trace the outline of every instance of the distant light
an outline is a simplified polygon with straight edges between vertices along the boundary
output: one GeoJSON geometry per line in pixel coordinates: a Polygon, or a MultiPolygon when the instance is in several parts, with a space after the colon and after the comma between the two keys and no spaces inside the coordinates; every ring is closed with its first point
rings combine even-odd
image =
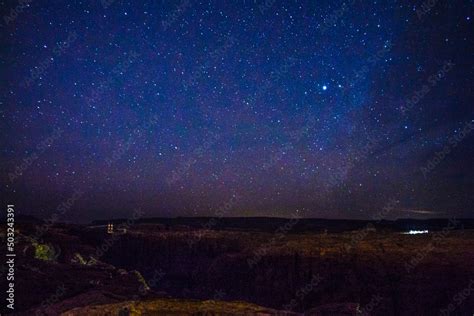
{"type": "Polygon", "coordinates": [[[322,88],[324,91],[327,90],[327,86],[325,85],[324,84],[322,88]]]}
{"type": "Polygon", "coordinates": [[[411,230],[402,234],[408,234],[412,235],[417,234],[425,234],[430,232],[427,230],[411,230]]]}

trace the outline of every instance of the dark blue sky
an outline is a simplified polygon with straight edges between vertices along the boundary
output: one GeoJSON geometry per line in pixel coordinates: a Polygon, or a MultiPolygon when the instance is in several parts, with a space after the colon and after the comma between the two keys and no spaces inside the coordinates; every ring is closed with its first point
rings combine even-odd
{"type": "Polygon", "coordinates": [[[82,192],[60,219],[78,221],[114,216],[129,216],[135,207],[141,207],[148,216],[212,216],[227,203],[225,216],[293,216],[341,218],[370,218],[392,200],[399,201],[387,217],[473,217],[473,139],[474,117],[472,89],[472,1],[438,2],[358,1],[111,1],[2,2],[1,94],[2,186],[19,212],[46,217],[58,212],[56,208],[78,191],[82,192]]]}

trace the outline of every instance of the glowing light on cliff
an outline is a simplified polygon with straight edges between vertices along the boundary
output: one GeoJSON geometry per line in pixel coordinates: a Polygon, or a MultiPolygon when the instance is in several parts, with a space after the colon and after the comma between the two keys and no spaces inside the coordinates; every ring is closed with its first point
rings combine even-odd
{"type": "Polygon", "coordinates": [[[408,234],[412,235],[417,234],[425,234],[429,232],[428,230],[411,230],[402,234],[408,234]]]}

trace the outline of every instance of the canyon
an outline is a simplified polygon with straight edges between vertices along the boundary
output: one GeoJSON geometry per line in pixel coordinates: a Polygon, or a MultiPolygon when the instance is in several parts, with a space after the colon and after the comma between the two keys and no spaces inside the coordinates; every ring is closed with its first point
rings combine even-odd
{"type": "Polygon", "coordinates": [[[54,224],[37,240],[35,234],[38,224],[21,225],[17,249],[21,249],[18,260],[17,283],[19,313],[46,315],[84,315],[114,310],[124,315],[159,314],[160,308],[182,309],[183,316],[194,308],[216,315],[239,313],[245,314],[318,315],[449,315],[471,315],[474,308],[474,264],[474,233],[473,229],[434,230],[426,234],[410,235],[362,224],[358,228],[334,232],[325,230],[312,232],[297,227],[277,230],[283,223],[257,231],[226,227],[214,230],[204,230],[188,225],[172,225],[153,223],[137,223],[110,235],[102,225],[93,226],[62,224],[54,224]]]}

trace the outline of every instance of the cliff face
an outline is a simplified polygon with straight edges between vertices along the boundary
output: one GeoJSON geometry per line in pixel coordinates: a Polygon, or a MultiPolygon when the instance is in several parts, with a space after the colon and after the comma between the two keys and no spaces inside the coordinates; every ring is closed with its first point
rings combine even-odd
{"type": "MultiPolygon", "coordinates": [[[[375,315],[435,315],[453,303],[455,294],[469,286],[469,280],[474,278],[474,245],[472,237],[452,235],[431,247],[426,247],[432,242],[429,236],[418,237],[391,234],[383,235],[368,235],[354,243],[354,235],[288,235],[275,241],[273,234],[212,232],[197,238],[195,232],[160,232],[152,234],[128,234],[121,237],[104,255],[104,261],[129,270],[135,269],[141,272],[155,291],[164,291],[174,297],[211,299],[219,293],[226,299],[247,301],[278,309],[304,311],[318,306],[340,303],[358,305],[358,310],[375,315]]],[[[467,296],[455,311],[469,315],[474,306],[473,296],[467,296]]]]}

